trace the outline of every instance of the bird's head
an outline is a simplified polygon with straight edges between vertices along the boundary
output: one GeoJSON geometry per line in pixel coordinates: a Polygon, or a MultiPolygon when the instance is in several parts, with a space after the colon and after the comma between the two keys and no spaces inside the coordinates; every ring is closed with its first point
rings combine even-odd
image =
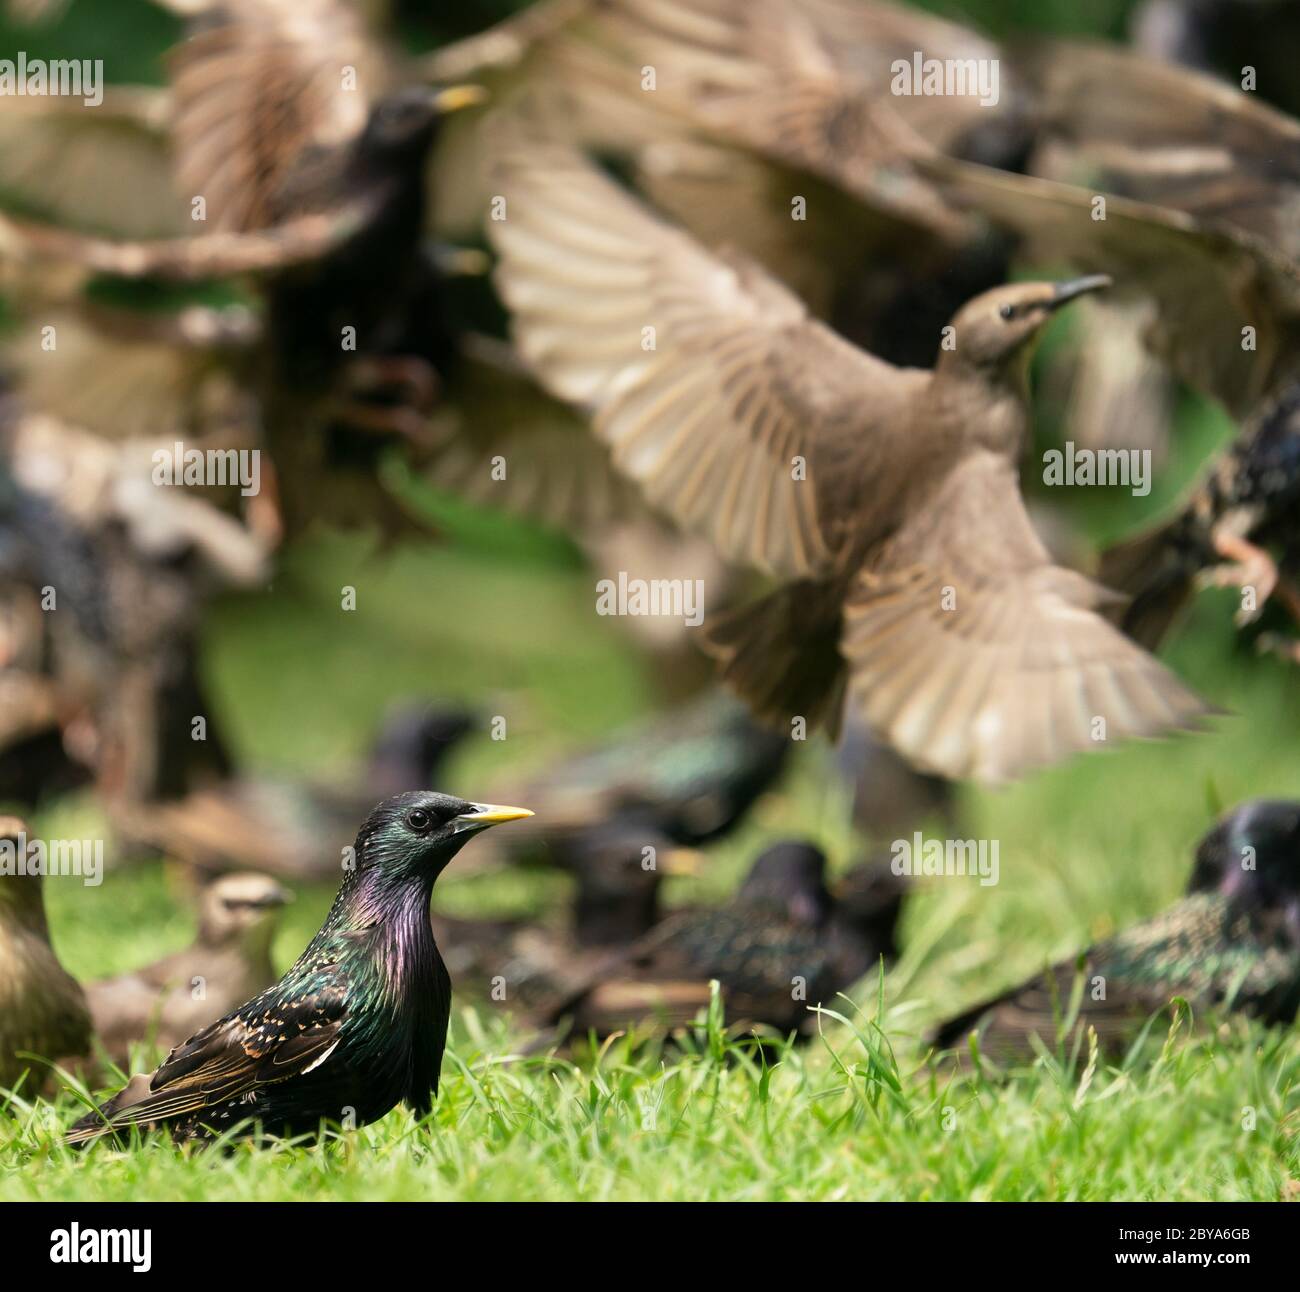
{"type": "Polygon", "coordinates": [[[738,898],[743,903],[759,903],[782,908],[795,923],[820,924],[830,912],[833,900],[826,887],[826,857],[817,847],[807,842],[783,841],[768,848],[755,860],[739,891],[738,898]]]}
{"type": "Polygon", "coordinates": [[[878,952],[891,957],[896,954],[895,933],[897,923],[909,885],[907,880],[895,875],[884,859],[858,865],[843,875],[834,890],[838,910],[844,921],[878,952]]]}
{"type": "Polygon", "coordinates": [[[1300,936],[1300,801],[1255,799],[1240,805],[1223,817],[1199,842],[1188,892],[1216,892],[1247,905],[1263,908],[1288,910],[1300,936]]]}
{"type": "Polygon", "coordinates": [[[1111,286],[1111,279],[1104,275],[1092,275],[1061,282],[1029,282],[1008,284],[983,293],[965,304],[954,317],[951,324],[954,347],[940,350],[940,363],[957,363],[996,373],[1026,359],[1041,329],[1058,309],[1081,295],[1111,286]]]}
{"type": "Polygon", "coordinates": [[[399,794],[382,802],[373,809],[358,833],[355,846],[355,865],[358,876],[370,874],[399,883],[414,881],[431,884],[472,835],[497,824],[533,816],[528,809],[474,802],[431,791],[423,790],[399,794]]]}
{"type": "Polygon", "coordinates": [[[367,152],[395,157],[419,156],[430,146],[443,119],[449,114],[483,102],[486,96],[481,88],[472,84],[436,89],[425,87],[406,87],[380,100],[371,111],[363,136],[363,145],[367,152]]]}
{"type": "Polygon", "coordinates": [[[258,873],[247,872],[221,876],[204,889],[200,898],[199,937],[204,946],[215,947],[241,944],[254,949],[268,948],[279,922],[280,908],[293,899],[292,895],[272,878],[258,873]]]}

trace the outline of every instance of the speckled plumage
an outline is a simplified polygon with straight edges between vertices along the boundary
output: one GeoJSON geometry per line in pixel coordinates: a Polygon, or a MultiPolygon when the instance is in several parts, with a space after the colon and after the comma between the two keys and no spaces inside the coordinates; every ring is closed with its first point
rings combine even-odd
{"type": "Polygon", "coordinates": [[[1195,1013],[1234,1011],[1272,1023],[1290,1023],[1300,1006],[1300,803],[1256,801],[1238,807],[1201,840],[1187,895],[1165,911],[1091,947],[1079,957],[1062,962],[1007,993],[943,1024],[933,1037],[939,1049],[960,1045],[972,1030],[980,1030],[982,1051],[997,1059],[1026,1055],[1031,1034],[1051,1045],[1082,973],[1079,1020],[1096,1029],[1101,1046],[1113,1051],[1132,1040],[1146,1020],[1178,996],[1187,999],[1195,1013]],[[1099,980],[1104,986],[1104,998],[1096,999],[1099,980]]]}
{"type": "Polygon", "coordinates": [[[824,855],[811,845],[788,842],[772,846],[757,859],[733,901],[720,907],[689,909],[670,916],[622,956],[603,965],[586,986],[554,1011],[554,1020],[569,1019],[576,1034],[608,1032],[635,1024],[677,1024],[687,1022],[709,1003],[711,978],[720,981],[728,1023],[770,1028],[783,1033],[809,1030],[809,1007],[820,1002],[833,1007],[835,994],[852,986],[893,950],[893,931],[903,891],[873,867],[859,868],[846,877],[844,899],[826,888],[824,855]]]}
{"type": "Polygon", "coordinates": [[[517,809],[493,809],[430,791],[398,795],[375,808],[357,834],[355,869],[349,872],[320,931],[279,983],[180,1044],[152,1076],[138,1075],[100,1110],[81,1118],[68,1132],[69,1143],[81,1143],[129,1126],[168,1123],[176,1139],[205,1138],[254,1119],[269,1133],[314,1132],[323,1120],[358,1126],[376,1120],[402,1100],[418,1115],[428,1112],[436,1093],[450,1007],[451,985],[429,921],[429,901],[437,876],[476,829],[527,814],[517,809]]]}

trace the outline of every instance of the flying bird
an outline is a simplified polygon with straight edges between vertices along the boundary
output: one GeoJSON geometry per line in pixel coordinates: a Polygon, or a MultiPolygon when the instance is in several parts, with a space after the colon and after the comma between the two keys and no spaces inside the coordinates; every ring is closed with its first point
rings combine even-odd
{"type": "Polygon", "coordinates": [[[90,1050],[91,1020],[82,988],[63,967],[51,945],[43,898],[43,873],[18,873],[18,860],[30,843],[25,822],[13,817],[0,817],[0,853],[9,859],[0,874],[0,1087],[16,1089],[26,1073],[25,1092],[46,1085],[47,1068],[28,1057],[32,1055],[51,1063],[86,1055],[90,1050]]]}
{"type": "Polygon", "coordinates": [[[251,872],[220,876],[199,894],[199,929],[193,945],[135,971],[88,983],[86,992],[96,1035],[114,1064],[126,1065],[132,1044],[151,1039],[170,1051],[216,1015],[224,1015],[275,981],[270,955],[271,943],[279,922],[279,910],[291,895],[271,878],[251,872]]]}
{"type": "Polygon", "coordinates": [[[571,149],[514,133],[503,123],[498,180],[508,215],[487,222],[518,347],[546,388],[587,411],[620,470],[639,482],[648,499],[687,529],[707,535],[727,559],[757,567],[787,581],[777,592],[706,627],[706,641],[728,681],[764,719],[784,725],[797,717],[835,729],[845,703],[916,767],[954,778],[1002,781],[1100,743],[1187,727],[1206,710],[1162,665],[1127,641],[1096,612],[1110,599],[1101,586],[1053,564],[1028,520],[1016,473],[1028,432],[1026,365],[1035,338],[1056,309],[1109,283],[1104,277],[1007,285],[969,301],[956,315],[932,371],[897,368],[855,348],[810,316],[800,301],[744,259],[711,254],[656,217],[571,149]]]}
{"type": "Polygon", "coordinates": [[[322,928],[280,982],[191,1036],[151,1075],[138,1074],[103,1106],[77,1121],[68,1131],[68,1143],[79,1144],[132,1127],[167,1125],[177,1140],[205,1139],[255,1122],[270,1134],[315,1132],[324,1121],[361,1125],[377,1120],[403,1100],[419,1116],[427,1113],[437,1092],[451,1001],[451,983],[434,938],[429,917],[430,896],[439,874],[477,831],[529,815],[525,809],[477,804],[428,790],[399,795],[376,806],[356,834],[354,869],[347,874],[322,928]]]}
{"type": "Polygon", "coordinates": [[[1238,807],[1208,833],[1199,844],[1187,895],[1163,911],[938,1027],[932,1041],[940,1051],[962,1044],[973,1031],[979,1034],[981,1051],[998,1061],[1031,1055],[1031,1035],[1049,1045],[1075,1024],[1095,1028],[1101,1046],[1111,1054],[1131,1043],[1152,1016],[1167,1008],[1174,997],[1186,998],[1196,1015],[1233,1011],[1273,1024],[1290,1024],[1300,1006],[1300,803],[1259,800],[1238,807]]]}

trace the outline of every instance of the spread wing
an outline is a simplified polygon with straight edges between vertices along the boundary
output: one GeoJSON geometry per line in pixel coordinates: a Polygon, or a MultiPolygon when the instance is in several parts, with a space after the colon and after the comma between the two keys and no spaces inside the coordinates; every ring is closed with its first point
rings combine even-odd
{"type": "Polygon", "coordinates": [[[907,9],[819,0],[797,6],[765,0],[607,0],[600,13],[635,69],[651,65],[656,71],[655,97],[716,139],[750,147],[767,159],[815,174],[879,208],[943,238],[960,241],[964,223],[911,168],[908,160],[919,142],[944,151],[958,147],[971,131],[986,130],[995,110],[976,95],[898,95],[892,91],[896,59],[911,67],[915,50],[932,57],[992,61],[997,48],[973,32],[907,9]]]}
{"type": "Polygon", "coordinates": [[[932,157],[923,167],[940,180],[955,199],[976,208],[993,221],[1024,236],[1028,255],[1044,263],[1068,262],[1086,271],[1111,273],[1118,292],[1143,295],[1157,304],[1158,317],[1146,340],[1188,383],[1217,397],[1239,416],[1248,412],[1255,400],[1275,382],[1280,368],[1295,351],[1300,310],[1300,271],[1254,235],[1212,227],[1189,214],[1107,195],[1104,208],[1096,205],[1097,195],[1086,189],[932,157]],[[1256,349],[1243,349],[1243,327],[1256,329],[1256,349]]]}
{"type": "Polygon", "coordinates": [[[581,538],[589,538],[615,523],[650,516],[634,485],[612,468],[608,449],[592,437],[579,416],[544,393],[521,369],[510,348],[489,338],[467,338],[448,402],[433,415],[432,437],[436,444],[424,473],[430,482],[477,503],[497,507],[581,538]]]}
{"type": "Polygon", "coordinates": [[[178,190],[206,199],[209,230],[241,233],[268,227],[283,218],[286,193],[305,156],[317,149],[329,153],[361,133],[372,101],[387,80],[379,50],[368,41],[356,10],[336,0],[224,0],[201,18],[170,58],[178,190]]]}
{"type": "Polygon", "coordinates": [[[5,111],[0,121],[0,204],[16,213],[106,236],[147,239],[177,236],[192,227],[188,210],[175,189],[167,133],[167,99],[165,91],[108,86],[100,106],[87,106],[77,97],[6,98],[5,111]]]}
{"type": "Polygon", "coordinates": [[[1300,122],[1214,77],[1176,66],[1148,60],[1122,48],[1075,41],[1039,43],[1022,52],[1022,66],[1032,82],[1045,145],[1035,160],[1036,171],[1048,177],[1089,184],[1191,214],[1207,222],[1260,237],[1293,261],[1300,258],[1300,232],[1294,215],[1300,196],[1300,122]]]}
{"type": "Polygon", "coordinates": [[[205,1112],[253,1094],[261,1087],[304,1075],[326,1059],[337,1044],[346,1009],[346,989],[333,964],[323,964],[309,988],[289,999],[279,985],[238,1010],[207,1027],[173,1050],[149,1080],[137,1076],[100,1112],[89,1114],[74,1125],[67,1136],[69,1143],[81,1143],[129,1125],[145,1125],[205,1112]]]}
{"type": "Polygon", "coordinates": [[[617,467],[639,483],[652,504],[683,526],[707,537],[730,560],[793,576],[826,570],[848,537],[848,524],[869,519],[876,478],[889,460],[889,447],[879,429],[926,375],[893,367],[854,348],[808,314],[799,300],[747,261],[705,252],[684,234],[662,222],[569,148],[515,136],[504,145],[497,181],[507,218],[487,222],[499,256],[498,285],[511,311],[517,346],[543,384],[555,394],[588,410],[617,467]]]}
{"type": "Polygon", "coordinates": [[[1150,737],[1192,724],[1206,707],[1163,666],[1096,613],[1110,595],[1096,583],[1053,563],[1029,522],[1012,464],[991,454],[975,454],[951,471],[927,505],[893,537],[876,560],[861,573],[847,600],[841,649],[850,666],[849,705],[914,764],[952,779],[1007,780],[1085,749],[1130,737],[1150,737]]]}

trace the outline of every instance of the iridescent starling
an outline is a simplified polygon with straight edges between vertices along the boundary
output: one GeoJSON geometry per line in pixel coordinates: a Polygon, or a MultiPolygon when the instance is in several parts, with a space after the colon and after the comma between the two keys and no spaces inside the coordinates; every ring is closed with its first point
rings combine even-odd
{"type": "Polygon", "coordinates": [[[216,1015],[224,1015],[275,981],[270,955],[271,942],[279,923],[279,910],[291,895],[271,878],[251,872],[221,876],[205,888],[199,896],[199,929],[193,945],[137,970],[87,984],[86,993],[97,1037],[114,1063],[126,1065],[131,1045],[149,1039],[170,1051],[216,1015]]]}
{"type": "Polygon", "coordinates": [[[896,367],[854,347],[811,317],[801,302],[749,261],[707,251],[648,211],[578,154],[504,123],[498,179],[510,216],[488,223],[517,344],[544,386],[587,411],[618,466],[682,527],[706,535],[727,559],[760,568],[786,581],[776,593],[705,624],[705,642],[727,681],[763,719],[787,728],[795,718],[835,729],[845,704],[915,766],[950,777],[999,782],[1096,746],[1097,719],[1104,718],[1110,741],[1193,725],[1205,708],[1171,673],[1104,621],[1107,590],[1054,563],[1028,520],[1017,474],[1028,433],[1027,362],[1042,327],[1065,302],[1107,285],[1105,277],[1008,285],[978,296],[958,310],[932,371],[896,367]]]}
{"type": "Polygon", "coordinates": [[[402,1100],[419,1116],[428,1112],[436,1095],[450,1009],[451,983],[431,930],[428,905],[436,878],[474,832],[528,815],[527,810],[477,804],[424,790],[398,796],[377,805],[360,829],[355,843],[355,868],[348,873],[322,928],[280,982],[202,1030],[174,1050],[152,1076],[137,1075],[102,1108],[83,1117],[68,1132],[69,1143],[81,1143],[128,1127],[167,1124],[177,1139],[205,1138],[254,1121],[269,1133],[315,1132],[324,1121],[362,1126],[381,1117],[402,1100]]]}
{"type": "Polygon", "coordinates": [[[0,817],[0,859],[5,863],[0,878],[0,1087],[15,1088],[25,1072],[24,1092],[45,1086],[49,1073],[48,1066],[23,1056],[32,1055],[51,1063],[82,1056],[90,1050],[91,1020],[82,988],[64,969],[50,943],[42,890],[43,874],[17,873],[30,841],[24,822],[12,817],[0,817]]]}
{"type": "Polygon", "coordinates": [[[939,1027],[932,1040],[939,1050],[962,1045],[971,1031],[979,1032],[982,1052],[1000,1061],[1031,1054],[1030,1035],[1036,1035],[1050,1048],[1066,1025],[1093,1026],[1103,1048],[1115,1054],[1131,1042],[1151,1017],[1167,1010],[1173,997],[1186,998],[1195,1017],[1232,1011],[1273,1024],[1290,1024],[1300,1005],[1300,803],[1257,800],[1235,809],[1200,841],[1188,894],[1162,913],[1131,927],[939,1027]],[[1077,992],[1077,1015],[1070,1011],[1077,992]]]}
{"type": "Polygon", "coordinates": [[[807,843],[784,842],[770,847],[756,860],[732,901],[720,907],[687,909],[670,916],[625,953],[600,966],[584,989],[553,1010],[553,1021],[569,1020],[575,1035],[600,1034],[638,1025],[670,1027],[688,1022],[710,1001],[710,979],[720,981],[728,1023],[785,1033],[810,1031],[810,1007],[819,1003],[835,1008],[834,996],[852,986],[893,950],[893,933],[903,893],[891,874],[873,866],[846,875],[840,895],[827,888],[825,855],[807,843]]]}

